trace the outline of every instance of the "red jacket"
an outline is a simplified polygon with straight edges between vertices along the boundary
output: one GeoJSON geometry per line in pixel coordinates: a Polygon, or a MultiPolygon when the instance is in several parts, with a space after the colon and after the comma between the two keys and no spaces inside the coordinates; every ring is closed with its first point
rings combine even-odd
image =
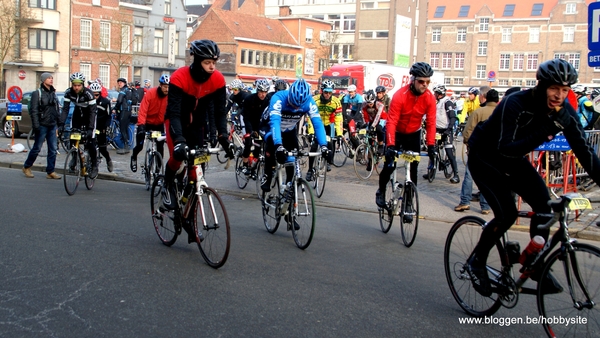
{"type": "Polygon", "coordinates": [[[147,91],[143,98],[139,108],[138,117],[138,125],[143,125],[148,124],[155,125],[159,125],[164,123],[164,117],[166,110],[168,100],[168,96],[161,97],[157,94],[161,87],[157,87],[147,91]]]}
{"type": "Polygon", "coordinates": [[[421,128],[422,124],[423,116],[426,116],[426,145],[434,145],[435,141],[436,125],[436,100],[432,92],[428,90],[423,94],[419,96],[414,95],[410,89],[410,83],[397,91],[392,97],[386,123],[386,144],[389,146],[394,146],[396,133],[407,134],[415,133],[421,128]]]}

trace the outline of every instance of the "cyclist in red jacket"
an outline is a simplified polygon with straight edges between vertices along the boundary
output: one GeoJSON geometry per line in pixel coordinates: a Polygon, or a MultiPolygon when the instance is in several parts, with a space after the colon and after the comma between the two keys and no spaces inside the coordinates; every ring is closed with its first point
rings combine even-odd
{"type": "MultiPolygon", "coordinates": [[[[420,152],[422,118],[426,116],[426,142],[429,156],[434,157],[434,148],[436,128],[436,100],[432,92],[428,88],[433,71],[430,65],[424,62],[418,62],[413,64],[410,70],[411,79],[409,84],[399,89],[392,97],[386,125],[386,143],[387,147],[384,167],[379,178],[379,188],[376,194],[376,205],[381,208],[386,208],[385,195],[386,185],[395,167],[395,149],[401,149],[408,151],[420,152]]],[[[410,174],[413,182],[417,185],[417,169],[419,161],[410,163],[410,174]]],[[[405,222],[409,224],[412,220],[412,215],[405,215],[405,222]]]]}

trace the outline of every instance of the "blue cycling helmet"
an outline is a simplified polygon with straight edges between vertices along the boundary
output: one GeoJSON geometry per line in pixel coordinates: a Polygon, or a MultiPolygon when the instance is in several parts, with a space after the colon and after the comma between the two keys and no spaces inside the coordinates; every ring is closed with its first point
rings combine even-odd
{"type": "Polygon", "coordinates": [[[170,76],[165,74],[160,77],[159,82],[161,84],[169,84],[170,82],[170,76]]]}
{"type": "Polygon", "coordinates": [[[301,78],[295,81],[289,88],[288,101],[289,104],[295,107],[300,107],[304,105],[311,97],[311,91],[310,87],[305,80],[301,78]]]}

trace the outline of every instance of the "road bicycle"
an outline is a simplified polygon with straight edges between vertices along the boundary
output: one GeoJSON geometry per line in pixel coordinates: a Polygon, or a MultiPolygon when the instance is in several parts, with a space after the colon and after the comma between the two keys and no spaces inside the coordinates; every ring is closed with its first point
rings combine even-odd
{"type": "Polygon", "coordinates": [[[412,180],[410,174],[410,162],[419,161],[421,155],[417,152],[407,151],[396,151],[396,157],[404,161],[405,180],[401,183],[397,178],[398,165],[394,170],[386,186],[386,208],[378,207],[380,224],[382,231],[386,234],[390,229],[395,216],[399,216],[400,225],[403,242],[405,246],[410,247],[414,243],[418,229],[419,215],[419,203],[417,187],[412,180]]]}
{"type": "Polygon", "coordinates": [[[383,160],[383,156],[378,154],[378,147],[379,147],[375,131],[367,131],[367,129],[362,129],[358,131],[360,145],[356,149],[354,157],[354,170],[358,177],[365,180],[371,177],[374,170],[379,174],[383,167],[384,162],[383,160]]]}
{"type": "Polygon", "coordinates": [[[163,190],[167,188],[164,175],[157,175],[153,183],[151,193],[151,209],[153,223],[157,234],[162,243],[167,246],[174,245],[184,226],[194,232],[200,253],[208,265],[216,269],[224,265],[228,257],[230,249],[230,226],[226,210],[222,200],[218,193],[205,182],[203,168],[210,160],[209,149],[188,149],[188,159],[182,166],[181,172],[171,184],[175,184],[177,201],[175,210],[169,210],[163,204],[163,190]]]}
{"type": "Polygon", "coordinates": [[[518,211],[518,217],[530,218],[534,216],[552,218],[545,224],[539,225],[537,229],[548,229],[558,222],[559,228],[532,261],[520,270],[521,274],[517,279],[513,273],[513,265],[519,261],[520,249],[518,241],[508,241],[508,232],[497,242],[487,261],[487,269],[493,295],[485,297],[474,290],[467,269],[467,263],[486,223],[483,219],[473,216],[462,217],[452,226],[447,237],[444,252],[444,261],[446,278],[452,294],[462,309],[471,316],[480,317],[493,315],[501,306],[509,308],[516,306],[520,294],[536,294],[541,323],[549,337],[600,337],[600,309],[598,305],[600,301],[600,250],[594,246],[578,242],[569,236],[567,219],[570,211],[587,209],[591,208],[590,201],[578,193],[570,193],[548,202],[553,213],[545,214],[523,211],[518,211]],[[571,319],[575,317],[587,318],[587,325],[568,325],[552,321],[556,318],[571,319]],[[536,289],[522,287],[532,273],[540,273],[536,289]],[[559,293],[547,293],[548,288],[558,288],[559,293]],[[557,249],[552,251],[558,245],[557,249]]]}
{"type": "Polygon", "coordinates": [[[440,133],[436,133],[435,138],[434,151],[436,155],[433,157],[433,161],[430,159],[427,169],[427,173],[426,175],[429,182],[433,182],[434,179],[438,170],[443,171],[446,178],[451,178],[454,173],[452,169],[450,160],[446,149],[450,149],[450,151],[455,151],[449,148],[445,148],[442,140],[442,136],[440,133]]]}
{"type": "MultiPolygon", "coordinates": [[[[260,199],[261,203],[264,224],[268,232],[272,234],[277,232],[282,216],[287,224],[287,230],[292,231],[292,235],[297,246],[301,249],[306,249],[310,244],[313,238],[316,218],[316,212],[312,189],[308,182],[301,175],[300,157],[315,156],[319,153],[305,152],[294,150],[288,152],[288,162],[282,165],[278,163],[275,170],[275,174],[271,182],[271,190],[267,192],[262,191],[262,195],[260,199]],[[285,168],[290,166],[294,167],[294,174],[289,184],[284,180],[285,168]]],[[[263,173],[265,171],[263,163],[263,173]]]]}
{"type": "Polygon", "coordinates": [[[157,175],[164,174],[164,168],[162,156],[157,150],[157,142],[162,142],[167,138],[159,131],[147,131],[145,134],[145,150],[146,148],[144,163],[141,169],[144,179],[146,187],[146,190],[150,190],[153,182],[157,175]]]}
{"type": "Polygon", "coordinates": [[[242,156],[244,148],[237,148],[234,154],[236,159],[235,169],[236,179],[237,184],[240,189],[244,189],[247,185],[250,180],[254,180],[259,182],[257,173],[258,165],[260,159],[260,155],[258,158],[254,156],[254,151],[255,147],[261,147],[261,140],[253,138],[251,151],[247,163],[250,173],[244,173],[243,170],[244,169],[243,156],[242,156]]]}
{"type": "MultiPolygon", "coordinates": [[[[317,197],[319,198],[323,195],[327,176],[327,161],[320,152],[308,152],[310,153],[309,157],[315,157],[313,162],[313,166],[312,185],[317,197]]],[[[330,136],[327,136],[327,142],[329,143],[331,139],[330,136]]],[[[311,142],[316,143],[316,138],[313,137],[311,142]]]]}
{"type": "MultiPolygon", "coordinates": [[[[237,121],[238,120],[234,119],[229,123],[229,130],[228,139],[229,143],[234,145],[235,149],[234,150],[234,154],[239,152],[240,155],[243,152],[244,146],[242,127],[237,121]]],[[[226,151],[219,145],[220,149],[218,153],[216,154],[218,162],[222,164],[226,163],[228,159],[226,156],[226,151]]]]}
{"type": "MultiPolygon", "coordinates": [[[[121,135],[120,124],[116,114],[111,114],[111,120],[108,128],[107,129],[107,144],[111,146],[114,149],[123,149],[123,140],[121,135]]],[[[133,124],[129,124],[128,129],[129,127],[129,138],[128,140],[130,150],[134,147],[135,125],[133,124]]]]}
{"type": "MultiPolygon", "coordinates": [[[[63,180],[65,189],[68,195],[74,195],[82,177],[84,178],[86,187],[90,191],[93,187],[97,176],[92,177],[91,173],[93,165],[88,152],[85,148],[86,141],[85,130],[83,130],[72,128],[70,132],[70,139],[72,142],[72,148],[67,152],[65,162],[63,180]]],[[[99,156],[97,160],[99,167],[101,160],[99,156]]],[[[95,134],[98,134],[97,129],[95,134]]]]}
{"type": "Polygon", "coordinates": [[[336,167],[342,167],[351,155],[353,159],[353,154],[354,152],[347,136],[346,130],[343,136],[337,137],[333,139],[333,149],[334,153],[333,158],[333,165],[336,167]]]}

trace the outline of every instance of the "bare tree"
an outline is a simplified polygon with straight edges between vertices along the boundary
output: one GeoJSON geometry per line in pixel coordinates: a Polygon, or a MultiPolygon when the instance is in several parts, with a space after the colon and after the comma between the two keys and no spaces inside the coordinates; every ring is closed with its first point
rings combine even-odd
{"type": "Polygon", "coordinates": [[[100,28],[99,48],[105,51],[104,56],[104,61],[108,61],[116,70],[119,77],[122,69],[128,67],[132,64],[134,56],[133,47],[135,41],[132,37],[133,26],[132,17],[127,12],[121,13],[118,9],[114,11],[113,19],[107,22],[103,21],[100,28]]]}
{"type": "Polygon", "coordinates": [[[339,30],[332,30],[327,32],[326,36],[319,36],[320,45],[317,49],[315,55],[315,59],[322,60],[327,60],[326,68],[328,68],[332,65],[336,63],[337,57],[332,58],[333,46],[334,46],[339,34],[339,30]]]}
{"type": "Polygon", "coordinates": [[[5,97],[4,63],[20,59],[27,40],[26,30],[36,17],[28,6],[21,6],[22,2],[17,0],[0,0],[0,16],[3,18],[0,21],[0,97],[5,97]]]}

